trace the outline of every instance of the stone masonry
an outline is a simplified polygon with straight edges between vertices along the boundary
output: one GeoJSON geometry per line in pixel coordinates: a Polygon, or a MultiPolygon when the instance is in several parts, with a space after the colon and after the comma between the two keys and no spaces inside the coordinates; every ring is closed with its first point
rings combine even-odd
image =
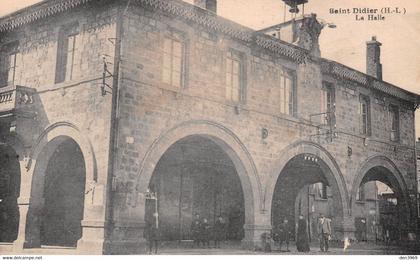
{"type": "MultiPolygon", "coordinates": [[[[8,120],[0,118],[1,142],[13,148],[19,156],[21,180],[18,204],[20,213],[18,238],[8,247],[0,247],[0,252],[25,252],[24,248],[40,246],[37,224],[27,225],[43,205],[42,185],[49,157],[62,139],[72,139],[80,146],[86,166],[84,216],[81,224],[83,233],[75,252],[86,253],[144,253],[145,197],[155,167],[164,153],[177,141],[190,136],[206,137],[218,145],[229,157],[236,169],[243,190],[245,207],[244,246],[251,247],[258,245],[262,233],[272,229],[272,207],[276,183],[287,163],[297,156],[313,155],[326,170],[326,178],[333,187],[340,215],[332,222],[338,239],[354,236],[354,220],[360,207],[355,200],[359,185],[370,180],[388,181],[401,197],[405,239],[408,233],[416,232],[417,204],[417,185],[415,147],[414,112],[420,101],[420,97],[390,84],[319,56],[319,52],[304,46],[318,46],[318,42],[297,46],[239,25],[204,9],[181,1],[147,0],[121,1],[60,0],[42,2],[31,9],[23,10],[0,19],[0,47],[18,43],[20,56],[14,84],[31,89],[34,100],[23,107],[31,116],[23,116],[12,108],[8,120]],[[73,79],[54,84],[59,29],[75,22],[78,34],[73,79]],[[174,36],[183,44],[182,84],[178,88],[163,82],[164,38],[174,36]],[[226,57],[231,50],[240,53],[242,65],[240,101],[234,102],[226,100],[226,57]],[[329,83],[335,90],[335,126],[333,134],[329,126],[320,126],[321,117],[310,115],[323,112],[319,101],[324,83],[329,83]],[[280,73],[284,68],[295,74],[293,114],[288,115],[280,113],[280,73]],[[360,134],[360,96],[369,97],[371,134],[360,134]],[[390,140],[390,106],[398,106],[399,138],[395,141],[390,140]],[[108,67],[104,80],[110,87],[103,86],[104,57],[108,67]],[[383,175],[371,170],[379,168],[387,173],[383,175]],[[101,86],[109,92],[101,94],[101,86]]],[[[315,16],[306,17],[304,30],[313,30],[305,41],[317,40],[321,30],[315,16]]]]}

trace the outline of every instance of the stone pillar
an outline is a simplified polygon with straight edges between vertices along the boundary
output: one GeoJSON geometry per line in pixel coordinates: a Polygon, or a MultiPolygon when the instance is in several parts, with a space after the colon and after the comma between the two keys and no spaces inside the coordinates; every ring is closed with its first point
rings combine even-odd
{"type": "Polygon", "coordinates": [[[272,227],[271,224],[271,211],[266,211],[262,212],[257,210],[258,211],[254,212],[255,223],[251,224],[244,224],[245,237],[242,241],[242,247],[246,249],[253,250],[259,250],[263,249],[262,240],[262,234],[267,233],[271,234],[272,227]]]}
{"type": "Polygon", "coordinates": [[[82,238],[77,241],[77,247],[78,251],[84,254],[91,254],[98,255],[103,254],[105,250],[104,245],[105,231],[107,226],[107,222],[99,220],[95,221],[96,220],[83,220],[81,224],[82,226],[82,238]]]}
{"type": "Polygon", "coordinates": [[[26,198],[19,198],[18,200],[19,214],[19,227],[17,240],[14,241],[13,246],[13,252],[20,252],[25,246],[26,237],[25,239],[26,227],[27,219],[29,208],[30,203],[29,202],[29,198],[25,197],[26,198]]]}
{"type": "Polygon", "coordinates": [[[145,207],[145,198],[143,193],[139,192],[130,192],[127,194],[123,192],[117,192],[112,195],[114,196],[112,205],[113,209],[112,223],[109,229],[110,230],[105,243],[105,254],[146,254],[146,241],[144,237],[145,219],[144,221],[145,207]]]}
{"type": "Polygon", "coordinates": [[[84,209],[84,216],[81,222],[82,230],[82,236],[77,243],[77,250],[85,254],[104,254],[105,235],[106,229],[109,224],[105,218],[106,192],[106,184],[96,182],[92,180],[87,182],[85,190],[84,209]]]}
{"type": "Polygon", "coordinates": [[[25,223],[21,223],[20,225],[26,225],[25,236],[25,241],[24,248],[36,248],[41,246],[41,230],[40,230],[43,212],[44,210],[44,205],[45,199],[42,197],[32,197],[30,200],[30,204],[28,210],[27,217],[25,223]]]}
{"type": "Polygon", "coordinates": [[[123,221],[118,221],[113,224],[112,230],[110,235],[110,239],[107,240],[105,250],[107,254],[145,254],[147,251],[147,243],[144,237],[145,224],[144,220],[137,220],[137,222],[123,221]]]}
{"type": "Polygon", "coordinates": [[[351,239],[355,239],[355,222],[354,217],[350,216],[344,216],[343,219],[337,222],[336,232],[337,232],[336,236],[339,240],[344,241],[345,238],[351,239]]]}

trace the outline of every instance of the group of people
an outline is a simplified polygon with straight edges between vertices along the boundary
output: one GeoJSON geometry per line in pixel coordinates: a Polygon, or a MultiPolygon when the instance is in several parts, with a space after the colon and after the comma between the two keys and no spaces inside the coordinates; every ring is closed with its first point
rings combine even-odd
{"type": "MultiPolygon", "coordinates": [[[[283,242],[286,246],[286,252],[289,252],[289,242],[291,238],[293,229],[291,227],[286,217],[278,226],[273,229],[272,236],[273,240],[277,243],[280,251],[282,251],[283,242]]],[[[309,240],[309,236],[308,232],[307,223],[302,215],[300,214],[296,229],[296,247],[299,252],[310,252],[309,240]]],[[[320,250],[323,252],[327,252],[329,248],[329,241],[331,238],[331,219],[327,218],[321,213],[318,220],[318,231],[320,242],[320,250]]]]}
{"type": "Polygon", "coordinates": [[[225,233],[226,227],[226,223],[222,216],[219,215],[215,221],[213,228],[209,222],[207,218],[201,218],[199,214],[195,214],[195,216],[192,222],[191,229],[191,233],[194,247],[200,247],[200,243],[204,247],[210,247],[210,241],[213,234],[214,245],[216,248],[220,248],[220,242],[225,240],[226,232],[225,233]]]}

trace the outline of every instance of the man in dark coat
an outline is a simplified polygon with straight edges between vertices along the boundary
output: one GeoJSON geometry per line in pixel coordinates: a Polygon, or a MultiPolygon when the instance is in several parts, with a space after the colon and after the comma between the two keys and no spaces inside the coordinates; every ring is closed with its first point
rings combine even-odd
{"type": "Polygon", "coordinates": [[[200,231],[201,240],[204,247],[210,247],[210,224],[209,224],[207,219],[205,218],[204,218],[201,224],[200,231]]]}
{"type": "Polygon", "coordinates": [[[220,242],[225,240],[225,231],[226,225],[225,221],[222,216],[219,215],[215,222],[214,231],[214,240],[215,246],[216,248],[220,248],[220,242]]]}
{"type": "Polygon", "coordinates": [[[279,235],[279,249],[281,252],[281,248],[284,241],[286,244],[286,252],[289,252],[289,247],[290,235],[291,233],[289,224],[287,219],[285,218],[282,224],[281,223],[278,229],[279,235]]]}
{"type": "Polygon", "coordinates": [[[327,218],[325,218],[323,214],[320,214],[320,216],[318,224],[318,230],[320,238],[320,248],[322,252],[328,252],[329,246],[329,241],[331,238],[331,219],[327,218]]]}
{"type": "Polygon", "coordinates": [[[309,238],[307,230],[307,223],[304,219],[303,215],[300,215],[299,218],[297,226],[297,237],[296,242],[297,250],[300,252],[308,252],[310,251],[309,242],[309,238]]]}
{"type": "Polygon", "coordinates": [[[195,214],[195,217],[192,222],[191,227],[191,232],[192,238],[194,242],[194,246],[195,246],[199,247],[201,238],[200,237],[201,221],[199,213],[195,214]]]}

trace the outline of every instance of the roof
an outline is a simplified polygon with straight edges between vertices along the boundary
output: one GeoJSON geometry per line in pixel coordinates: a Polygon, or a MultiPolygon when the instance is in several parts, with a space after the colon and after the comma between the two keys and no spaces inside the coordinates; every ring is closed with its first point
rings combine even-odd
{"type": "Polygon", "coordinates": [[[379,80],[371,76],[344,65],[337,62],[326,59],[321,59],[321,69],[322,73],[332,75],[339,78],[352,81],[364,86],[398,98],[404,100],[411,102],[416,106],[420,104],[420,95],[413,93],[398,87],[385,81],[379,80]]]}
{"type": "MultiPolygon", "coordinates": [[[[258,46],[269,50],[276,54],[283,56],[301,63],[308,59],[310,55],[308,51],[304,49],[257,31],[216,15],[213,13],[180,0],[131,0],[132,2],[140,4],[178,16],[182,17],[187,20],[225,34],[249,44],[255,44],[258,46]]],[[[35,21],[67,11],[90,2],[104,1],[106,0],[45,0],[41,2],[0,18],[0,33],[10,31],[35,21]]],[[[356,82],[365,86],[369,86],[377,90],[401,99],[412,102],[416,105],[420,105],[420,95],[415,94],[388,83],[373,78],[363,73],[336,62],[330,61],[325,59],[321,59],[321,67],[323,73],[332,74],[356,82]]]]}

